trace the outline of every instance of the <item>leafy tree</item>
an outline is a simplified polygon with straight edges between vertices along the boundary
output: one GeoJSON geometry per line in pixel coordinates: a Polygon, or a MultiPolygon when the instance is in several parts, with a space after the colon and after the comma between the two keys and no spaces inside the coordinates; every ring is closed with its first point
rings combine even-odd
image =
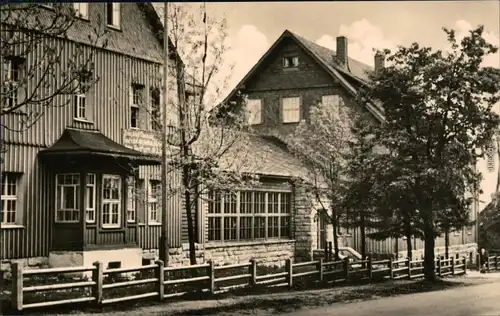
{"type": "Polygon", "coordinates": [[[465,192],[473,192],[478,186],[479,177],[474,168],[475,161],[482,156],[500,121],[498,115],[492,111],[492,106],[499,100],[500,82],[500,70],[481,66],[484,56],[496,52],[497,48],[486,42],[482,36],[484,27],[479,26],[458,43],[453,30],[444,29],[450,46],[449,51],[433,50],[429,47],[421,47],[417,42],[407,47],[400,46],[393,54],[387,50],[389,66],[378,72],[371,74],[371,84],[362,90],[359,95],[359,102],[379,102],[384,109],[386,121],[380,128],[377,141],[394,154],[394,159],[406,169],[406,176],[410,182],[407,188],[409,196],[414,196],[419,224],[422,228],[425,242],[424,271],[426,279],[435,280],[434,261],[435,238],[441,233],[437,223],[439,214],[450,208],[461,214],[469,212],[467,207],[465,192]],[[441,197],[444,190],[447,194],[446,198],[441,197]]]}
{"type": "Polygon", "coordinates": [[[346,155],[349,150],[349,143],[353,137],[351,129],[353,115],[351,110],[341,102],[340,108],[334,108],[328,105],[322,104],[311,107],[309,120],[301,122],[287,142],[292,152],[305,163],[309,171],[305,183],[308,191],[320,206],[319,215],[327,217],[333,228],[333,240],[335,252],[335,259],[338,260],[339,256],[338,233],[339,219],[342,215],[342,206],[345,195],[346,171],[346,155]]]}

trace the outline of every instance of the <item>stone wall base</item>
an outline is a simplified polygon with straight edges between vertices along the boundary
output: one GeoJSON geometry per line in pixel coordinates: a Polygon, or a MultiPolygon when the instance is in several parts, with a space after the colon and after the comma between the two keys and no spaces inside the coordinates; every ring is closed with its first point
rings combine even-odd
{"type": "MultiPolygon", "coordinates": [[[[215,244],[211,245],[206,245],[196,244],[196,250],[197,264],[205,263],[211,260],[217,265],[225,265],[248,262],[252,259],[256,259],[258,263],[265,266],[276,266],[280,267],[284,265],[286,260],[294,257],[295,241],[267,241],[262,243],[240,243],[220,245],[215,244]]],[[[171,248],[169,251],[169,266],[185,266],[190,264],[189,257],[189,248],[188,244],[183,244],[183,246],[178,248],[171,248]]],[[[158,259],[158,249],[152,249],[150,250],[143,250],[143,258],[145,261],[158,259]]]]}
{"type": "Polygon", "coordinates": [[[11,263],[18,263],[23,266],[24,269],[34,269],[45,268],[49,267],[49,262],[48,257],[31,257],[33,258],[10,259],[6,260],[2,260],[0,268],[1,277],[0,280],[4,278],[9,279],[11,278],[11,263]]]}

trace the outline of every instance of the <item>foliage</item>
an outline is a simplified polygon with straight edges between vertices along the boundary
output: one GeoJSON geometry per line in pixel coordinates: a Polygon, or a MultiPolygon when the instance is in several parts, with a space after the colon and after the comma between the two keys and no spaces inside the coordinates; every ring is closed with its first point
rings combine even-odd
{"type": "MultiPolygon", "coordinates": [[[[465,193],[477,192],[480,177],[474,167],[476,159],[481,158],[499,123],[499,116],[492,111],[492,107],[500,98],[500,70],[481,66],[484,56],[496,52],[497,48],[486,42],[482,36],[483,27],[478,27],[458,43],[454,31],[444,29],[451,48],[446,52],[425,47],[415,43],[407,47],[400,46],[396,52],[385,51],[389,66],[371,74],[371,84],[360,92],[358,101],[379,103],[383,107],[386,121],[376,134],[376,141],[392,154],[384,157],[399,169],[398,181],[404,180],[401,195],[414,200],[417,225],[422,227],[425,243],[425,274],[428,279],[434,279],[434,250],[435,238],[441,234],[443,224],[456,228],[464,225],[468,214],[471,199],[465,193]]],[[[380,197],[390,204],[389,196],[380,197]]]]}
{"type": "Polygon", "coordinates": [[[353,112],[340,101],[339,107],[333,107],[327,104],[320,104],[311,107],[308,121],[302,121],[298,126],[288,142],[293,153],[301,159],[310,171],[305,180],[306,187],[317,203],[320,215],[328,218],[334,229],[334,245],[336,259],[339,252],[337,234],[338,221],[341,214],[341,208],[344,198],[346,178],[346,155],[349,149],[349,144],[353,136],[351,129],[353,112]]]}
{"type": "Polygon", "coordinates": [[[71,58],[67,61],[61,57],[63,50],[68,46],[62,45],[65,39],[73,40],[78,37],[75,24],[80,23],[78,14],[71,5],[65,5],[53,4],[51,9],[37,4],[19,4],[11,3],[2,5],[1,16],[2,23],[1,42],[2,68],[1,101],[0,120],[3,131],[23,132],[35,124],[44,114],[47,109],[54,107],[62,107],[72,103],[74,94],[85,92],[100,79],[94,75],[94,55],[97,49],[106,47],[105,29],[94,28],[88,37],[74,42],[74,49],[71,58]],[[49,37],[57,40],[47,40],[49,37]]]}

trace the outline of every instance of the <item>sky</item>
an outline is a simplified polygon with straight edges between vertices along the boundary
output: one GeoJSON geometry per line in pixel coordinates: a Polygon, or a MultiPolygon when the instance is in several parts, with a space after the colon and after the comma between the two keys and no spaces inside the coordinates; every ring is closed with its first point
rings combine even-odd
{"type": "MultiPolygon", "coordinates": [[[[447,43],[442,27],[454,28],[459,36],[466,35],[467,31],[481,24],[485,26],[485,38],[493,44],[499,45],[500,15],[500,1],[475,1],[394,1],[386,2],[382,1],[364,2],[359,1],[297,2],[227,2],[207,4],[208,15],[225,16],[227,20],[228,41],[231,47],[227,53],[227,64],[234,64],[229,86],[234,87],[283,32],[287,29],[323,46],[335,49],[335,38],[341,34],[348,38],[348,56],[373,66],[373,48],[386,48],[393,49],[398,45],[407,45],[414,42],[435,48],[445,48],[447,43]]],[[[500,67],[499,53],[486,59],[485,64],[500,67]]]]}

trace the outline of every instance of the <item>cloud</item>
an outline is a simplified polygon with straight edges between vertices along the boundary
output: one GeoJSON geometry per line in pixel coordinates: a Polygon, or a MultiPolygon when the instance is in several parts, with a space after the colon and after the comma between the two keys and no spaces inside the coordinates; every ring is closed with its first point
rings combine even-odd
{"type": "MultiPolygon", "coordinates": [[[[471,29],[476,28],[467,21],[463,20],[459,20],[455,22],[454,27],[456,34],[457,40],[460,41],[464,37],[468,35],[471,29]]],[[[483,61],[483,66],[488,66],[500,68],[500,54],[498,51],[497,53],[486,56],[483,61]]],[[[496,46],[500,46],[500,39],[499,35],[488,31],[483,31],[483,38],[488,42],[496,46]]]]}
{"type": "MultiPolygon", "coordinates": [[[[369,65],[373,66],[374,62],[374,53],[373,49],[385,49],[385,48],[393,50],[396,48],[396,43],[392,40],[387,38],[381,28],[365,19],[361,19],[348,25],[343,24],[340,26],[338,34],[346,37],[349,40],[348,53],[350,57],[369,65]]],[[[325,34],[316,40],[316,43],[320,45],[331,49],[336,50],[336,38],[330,35],[325,34]]]]}

